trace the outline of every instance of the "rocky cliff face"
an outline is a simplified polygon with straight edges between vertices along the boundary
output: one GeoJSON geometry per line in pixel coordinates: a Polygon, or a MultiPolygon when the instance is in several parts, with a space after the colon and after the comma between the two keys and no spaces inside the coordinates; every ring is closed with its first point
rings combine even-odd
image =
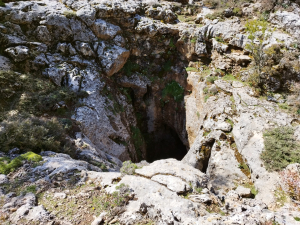
{"type": "Polygon", "coordinates": [[[9,135],[8,129],[13,122],[9,118],[25,112],[46,121],[56,118],[69,130],[61,144],[68,143],[56,153],[45,147],[39,147],[40,158],[28,158],[25,154],[24,144],[13,146],[14,142],[9,140],[4,143],[12,149],[3,148],[0,162],[4,169],[0,178],[1,211],[0,218],[4,224],[98,224],[104,223],[137,224],[297,224],[300,217],[297,187],[291,196],[291,188],[300,185],[299,164],[299,144],[292,145],[298,160],[285,160],[291,165],[281,171],[269,169],[262,157],[266,147],[265,132],[278,127],[291,127],[293,131],[291,139],[296,142],[300,140],[299,109],[299,98],[297,84],[300,78],[299,39],[299,5],[287,1],[289,11],[279,8],[269,9],[269,17],[251,30],[247,18],[256,17],[258,9],[266,6],[264,1],[242,4],[240,10],[229,8],[220,13],[205,2],[124,1],[112,0],[73,1],[69,0],[57,1],[45,0],[8,2],[0,10],[0,70],[7,71],[0,75],[3,98],[0,102],[0,141],[2,145],[9,135]],[[43,88],[39,82],[33,90],[26,90],[16,97],[22,87],[32,87],[23,80],[30,74],[31,83],[40,79],[54,86],[41,100],[38,95],[34,101],[42,101],[38,111],[29,111],[25,106],[31,104],[27,97],[43,88]],[[286,182],[283,174],[293,174],[293,186],[286,182]],[[65,98],[66,93],[75,97],[65,98]],[[12,170],[6,165],[13,165],[12,170]]]}

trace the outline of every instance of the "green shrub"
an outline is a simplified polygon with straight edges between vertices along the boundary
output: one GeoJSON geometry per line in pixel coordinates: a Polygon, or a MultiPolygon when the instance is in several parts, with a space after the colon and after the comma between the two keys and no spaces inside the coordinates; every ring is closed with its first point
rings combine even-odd
{"type": "Polygon", "coordinates": [[[207,19],[214,20],[218,18],[224,19],[222,18],[224,18],[224,14],[223,11],[217,11],[211,14],[208,14],[205,16],[207,19]]]}
{"type": "Polygon", "coordinates": [[[294,129],[291,127],[279,127],[281,128],[276,128],[269,130],[264,133],[264,138],[265,150],[262,152],[261,157],[267,170],[270,171],[277,171],[281,170],[290,164],[295,163],[300,163],[300,146],[296,141],[294,137],[294,129]]]}
{"type": "Polygon", "coordinates": [[[4,2],[0,0],[0,7],[5,7],[5,3],[4,2]]]}
{"type": "Polygon", "coordinates": [[[43,160],[41,156],[36,154],[32,152],[28,152],[24,154],[23,154],[12,160],[9,159],[11,158],[5,157],[0,158],[0,174],[7,174],[11,172],[12,172],[18,168],[23,165],[23,161],[25,160],[31,162],[39,162],[43,160]]]}
{"type": "Polygon", "coordinates": [[[122,163],[124,164],[123,165],[120,170],[120,171],[122,175],[133,175],[135,174],[135,170],[138,169],[138,166],[130,161],[126,161],[122,163]]]}
{"type": "Polygon", "coordinates": [[[183,100],[184,96],[184,88],[179,84],[175,81],[171,81],[171,82],[167,84],[165,88],[163,89],[162,93],[162,97],[165,98],[168,96],[171,97],[173,97],[175,101],[179,102],[183,100]]]}
{"type": "MultiPolygon", "coordinates": [[[[53,151],[57,152],[65,147],[63,144],[65,141],[66,134],[62,125],[56,118],[48,119],[43,119],[32,116],[25,116],[15,115],[0,123],[0,127],[3,129],[0,132],[0,147],[2,151],[7,152],[11,149],[17,147],[23,152],[33,151],[38,153],[42,151],[53,151]]],[[[31,155],[28,155],[29,159],[33,159],[31,155]]]]}
{"type": "Polygon", "coordinates": [[[213,84],[214,84],[215,81],[219,79],[218,78],[217,76],[209,76],[211,77],[207,77],[206,80],[208,83],[213,84]]]}
{"type": "Polygon", "coordinates": [[[10,71],[0,71],[0,92],[1,96],[0,103],[0,121],[4,119],[7,114],[7,111],[13,110],[17,110],[20,112],[24,112],[33,114],[39,116],[45,113],[52,114],[56,114],[61,116],[62,112],[61,110],[56,110],[55,108],[56,104],[63,101],[67,106],[66,111],[64,116],[70,116],[70,111],[72,110],[72,106],[76,104],[80,98],[86,97],[88,93],[82,92],[77,93],[65,87],[59,87],[54,84],[48,79],[42,77],[36,76],[29,74],[21,74],[10,71]]]}
{"type": "Polygon", "coordinates": [[[193,67],[186,67],[186,71],[189,72],[189,71],[193,72],[197,72],[199,70],[197,68],[193,67]]]}

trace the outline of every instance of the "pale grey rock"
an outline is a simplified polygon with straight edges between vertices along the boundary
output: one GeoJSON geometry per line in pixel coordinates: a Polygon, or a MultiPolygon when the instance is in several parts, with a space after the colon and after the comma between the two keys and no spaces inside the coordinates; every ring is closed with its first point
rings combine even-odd
{"type": "Polygon", "coordinates": [[[66,193],[61,193],[63,192],[59,193],[58,192],[53,194],[53,198],[57,198],[62,199],[68,198],[67,197],[66,193]]]}
{"type": "Polygon", "coordinates": [[[0,185],[8,183],[9,181],[6,175],[2,174],[0,174],[0,185]]]}
{"type": "Polygon", "coordinates": [[[294,135],[297,141],[300,141],[300,126],[297,126],[295,129],[294,135]]]}
{"type": "Polygon", "coordinates": [[[209,194],[202,194],[200,195],[190,195],[189,198],[190,199],[194,202],[197,202],[206,204],[210,204],[212,201],[212,200],[209,194]]]}
{"type": "Polygon", "coordinates": [[[118,34],[122,31],[121,30],[120,27],[107,22],[106,21],[101,19],[97,19],[93,25],[92,24],[92,29],[97,37],[105,40],[112,39],[118,34]]]}
{"type": "Polygon", "coordinates": [[[166,6],[158,7],[155,8],[151,6],[146,12],[146,14],[147,16],[157,20],[162,20],[167,23],[173,23],[177,18],[176,14],[166,6]]]}
{"type": "Polygon", "coordinates": [[[122,76],[119,81],[120,84],[124,87],[128,87],[132,88],[134,92],[138,99],[142,99],[142,98],[147,92],[147,85],[151,85],[151,81],[146,77],[145,76],[135,73],[129,77],[125,76],[122,76]]]}
{"type": "Polygon", "coordinates": [[[160,174],[161,175],[169,175],[180,178],[184,181],[188,183],[190,183],[195,187],[206,187],[207,181],[208,181],[206,175],[200,171],[175,159],[168,159],[164,160],[160,160],[156,161],[148,166],[144,166],[143,168],[135,170],[136,174],[146,177],[151,178],[156,175],[160,174]]]}
{"type": "Polygon", "coordinates": [[[77,54],[77,52],[75,48],[69,43],[68,46],[68,50],[70,55],[73,56],[77,54]]]}
{"type": "Polygon", "coordinates": [[[48,221],[50,217],[48,210],[47,212],[43,205],[39,205],[35,207],[34,207],[29,211],[27,217],[26,215],[26,219],[30,221],[43,222],[48,221]]]}
{"type": "Polygon", "coordinates": [[[13,69],[13,65],[9,59],[3,56],[0,56],[0,69],[3,70],[11,70],[13,69]]]}
{"type": "Polygon", "coordinates": [[[20,62],[25,60],[29,58],[29,48],[25,46],[17,46],[15,47],[11,47],[6,49],[5,51],[14,61],[15,62],[20,62]]]}
{"type": "Polygon", "coordinates": [[[184,193],[190,190],[191,189],[188,183],[185,182],[181,179],[177,177],[166,175],[156,175],[151,178],[151,180],[152,180],[159,183],[164,185],[169,189],[179,194],[182,193],[184,193]]]}
{"type": "Polygon", "coordinates": [[[97,38],[89,28],[84,23],[79,20],[75,19],[71,19],[70,22],[71,27],[73,34],[73,40],[75,41],[88,42],[97,41],[97,38]]]}
{"type": "Polygon", "coordinates": [[[138,218],[141,208],[146,208],[141,211],[147,211],[150,218],[159,221],[167,223],[173,223],[176,221],[187,223],[196,220],[196,212],[200,210],[196,204],[186,199],[180,197],[175,193],[169,190],[165,187],[151,180],[147,179],[143,177],[129,176],[125,176],[120,182],[122,184],[129,185],[130,189],[132,189],[138,201],[131,201],[126,208],[126,212],[124,212],[120,219],[121,223],[127,221],[133,218],[138,218]]]}
{"type": "Polygon", "coordinates": [[[104,69],[105,73],[109,76],[111,76],[116,73],[123,67],[127,60],[130,54],[130,52],[126,49],[122,48],[118,46],[112,46],[109,48],[107,48],[104,50],[102,55],[98,55],[98,56],[101,60],[101,64],[104,69]]]}
{"type": "Polygon", "coordinates": [[[43,25],[46,25],[49,30],[51,30],[51,39],[63,41],[66,41],[72,37],[73,37],[73,32],[71,28],[69,19],[68,19],[63,15],[52,13],[50,13],[50,14],[46,16],[45,20],[40,22],[42,26],[43,25]]]}
{"type": "Polygon", "coordinates": [[[215,38],[212,38],[213,49],[217,51],[218,52],[223,53],[221,52],[226,52],[228,48],[228,45],[218,42],[215,38]]]}
{"type": "Polygon", "coordinates": [[[46,156],[43,157],[44,163],[44,164],[33,169],[33,172],[39,173],[43,172],[47,172],[47,177],[50,178],[55,175],[60,173],[64,174],[77,170],[77,171],[88,170],[101,171],[101,169],[88,163],[84,161],[76,160],[72,159],[69,155],[59,153],[50,157],[46,156]]]}
{"type": "Polygon", "coordinates": [[[271,14],[269,20],[271,23],[276,25],[280,28],[282,28],[284,29],[291,34],[296,38],[299,40],[300,30],[300,18],[299,14],[296,14],[292,12],[282,11],[278,11],[276,12],[271,14]]]}
{"type": "Polygon", "coordinates": [[[230,82],[222,80],[216,80],[214,83],[216,86],[226,92],[232,92],[232,87],[230,82]]]}
{"type": "Polygon", "coordinates": [[[95,54],[91,47],[89,43],[81,42],[76,42],[76,47],[77,51],[81,52],[83,56],[90,57],[94,57],[95,55],[95,54]]]}
{"type": "Polygon", "coordinates": [[[58,43],[57,46],[57,51],[58,51],[64,54],[65,53],[67,52],[67,43],[58,43]]]}
{"type": "Polygon", "coordinates": [[[107,213],[105,212],[101,213],[91,224],[92,225],[99,225],[103,222],[104,218],[105,217],[107,213]]]}
{"type": "Polygon", "coordinates": [[[88,170],[87,175],[88,180],[90,180],[94,182],[92,183],[99,184],[103,187],[111,186],[114,183],[112,182],[119,181],[121,178],[121,173],[113,172],[101,172],[89,171],[88,170]]]}
{"type": "Polygon", "coordinates": [[[68,71],[72,69],[72,66],[66,63],[64,63],[56,67],[52,67],[48,68],[45,70],[45,74],[58,86],[61,86],[62,80],[67,74],[68,71]]]}
{"type": "Polygon", "coordinates": [[[233,53],[227,56],[231,57],[230,58],[234,60],[237,64],[242,65],[246,65],[251,62],[252,59],[248,56],[246,55],[242,55],[237,53],[233,53]]]}
{"type": "Polygon", "coordinates": [[[238,186],[236,190],[235,190],[237,194],[243,198],[250,198],[252,195],[251,190],[250,188],[246,188],[242,186],[238,186]]]}
{"type": "Polygon", "coordinates": [[[76,12],[77,17],[81,19],[83,22],[87,24],[87,26],[89,26],[93,25],[94,22],[96,17],[96,9],[92,7],[86,6],[84,7],[83,7],[76,12]]]}
{"type": "Polygon", "coordinates": [[[241,48],[245,48],[245,47],[249,40],[248,39],[246,35],[242,34],[236,34],[235,37],[230,40],[229,43],[230,44],[237,47],[241,48]]]}
{"type": "Polygon", "coordinates": [[[126,41],[121,35],[118,35],[114,38],[113,42],[114,40],[115,45],[117,45],[121,47],[125,47],[126,41]]]}

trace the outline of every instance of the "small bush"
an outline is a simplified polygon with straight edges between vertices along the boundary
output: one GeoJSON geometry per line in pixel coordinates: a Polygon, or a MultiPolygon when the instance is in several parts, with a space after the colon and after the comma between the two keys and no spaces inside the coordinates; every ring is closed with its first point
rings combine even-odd
{"type": "Polygon", "coordinates": [[[23,165],[23,161],[25,160],[31,162],[38,162],[42,161],[42,157],[32,152],[28,152],[25,154],[21,155],[16,158],[12,160],[10,158],[4,157],[0,158],[0,174],[7,174],[14,171],[15,170],[23,165]]]}
{"type": "MultiPolygon", "coordinates": [[[[0,122],[0,126],[2,129],[0,132],[0,147],[2,151],[7,152],[11,149],[17,147],[23,152],[32,151],[38,153],[42,151],[54,151],[56,152],[64,148],[64,144],[66,135],[63,127],[61,123],[55,118],[48,120],[35,117],[31,116],[31,117],[17,115],[9,118],[1,123],[0,122]]],[[[26,157],[33,159],[31,154],[26,157]]]]}
{"type": "Polygon", "coordinates": [[[162,93],[162,97],[165,98],[168,96],[171,97],[173,97],[175,101],[179,102],[183,100],[184,96],[184,88],[179,84],[175,81],[171,81],[171,82],[167,84],[165,88],[163,89],[162,93]]]}
{"type": "Polygon", "coordinates": [[[223,11],[218,11],[211,14],[208,14],[205,16],[207,19],[214,20],[218,18],[224,19],[222,18],[224,18],[224,14],[223,11]]]}
{"type": "Polygon", "coordinates": [[[300,178],[299,173],[288,170],[287,170],[280,173],[282,178],[282,179],[286,185],[288,189],[287,191],[289,195],[289,196],[298,201],[300,200],[300,178]]]}
{"type": "Polygon", "coordinates": [[[189,72],[189,71],[193,72],[197,72],[199,70],[197,68],[193,67],[186,67],[186,71],[189,72]]]}
{"type": "Polygon", "coordinates": [[[214,84],[215,81],[219,79],[218,78],[217,76],[209,76],[211,77],[207,77],[206,80],[208,83],[213,84],[214,84]]]}
{"type": "Polygon", "coordinates": [[[130,161],[125,161],[124,163],[123,161],[123,166],[121,167],[120,171],[122,175],[133,175],[135,174],[135,170],[139,168],[138,166],[130,161]]]}
{"type": "Polygon", "coordinates": [[[262,152],[261,157],[267,170],[270,171],[277,171],[281,170],[290,164],[295,163],[300,163],[300,148],[294,137],[294,129],[291,127],[282,127],[269,130],[264,133],[264,138],[265,150],[262,152]]]}

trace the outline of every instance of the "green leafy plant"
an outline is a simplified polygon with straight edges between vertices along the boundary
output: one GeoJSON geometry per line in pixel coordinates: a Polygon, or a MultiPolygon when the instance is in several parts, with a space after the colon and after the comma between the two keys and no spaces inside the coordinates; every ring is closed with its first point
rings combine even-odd
{"type": "Polygon", "coordinates": [[[197,72],[199,70],[197,68],[193,67],[186,67],[186,71],[189,72],[189,71],[193,72],[197,72]]]}
{"type": "Polygon", "coordinates": [[[162,97],[164,98],[169,97],[173,97],[174,100],[178,102],[182,101],[184,97],[184,88],[179,84],[175,81],[172,81],[167,84],[166,85],[162,92],[162,97]]]}
{"type": "Polygon", "coordinates": [[[250,53],[253,58],[255,65],[255,69],[259,75],[265,63],[265,60],[263,48],[263,42],[267,39],[268,35],[267,33],[268,29],[268,24],[266,21],[256,20],[251,20],[246,23],[245,28],[246,26],[246,31],[249,33],[248,38],[250,42],[249,42],[245,47],[250,53]]]}
{"type": "MultiPolygon", "coordinates": [[[[60,122],[55,118],[50,119],[50,120],[38,118],[37,117],[22,115],[17,115],[9,118],[1,123],[0,124],[3,128],[0,132],[0,147],[2,151],[7,152],[11,149],[17,147],[23,152],[32,151],[38,153],[42,151],[58,151],[62,149],[66,143],[65,134],[64,128],[60,122]]],[[[32,157],[29,154],[28,157],[32,157]]]]}
{"type": "Polygon", "coordinates": [[[138,166],[130,161],[125,161],[124,163],[123,161],[123,166],[121,167],[120,171],[122,175],[133,175],[135,174],[135,170],[139,168],[138,166]]]}
{"type": "Polygon", "coordinates": [[[11,160],[10,158],[6,157],[4,157],[0,158],[0,174],[7,174],[11,172],[12,172],[18,168],[23,165],[23,161],[25,160],[31,162],[38,162],[42,161],[42,157],[32,152],[28,152],[15,158],[11,160]]]}
{"type": "Polygon", "coordinates": [[[296,141],[294,137],[294,128],[286,126],[286,127],[275,128],[269,130],[264,133],[264,138],[265,150],[262,152],[261,157],[267,170],[270,171],[277,171],[281,170],[291,163],[300,163],[300,146],[296,141]]]}
{"type": "Polygon", "coordinates": [[[213,84],[217,79],[218,81],[218,77],[216,76],[209,76],[211,77],[207,77],[206,80],[208,83],[213,84]]]}

